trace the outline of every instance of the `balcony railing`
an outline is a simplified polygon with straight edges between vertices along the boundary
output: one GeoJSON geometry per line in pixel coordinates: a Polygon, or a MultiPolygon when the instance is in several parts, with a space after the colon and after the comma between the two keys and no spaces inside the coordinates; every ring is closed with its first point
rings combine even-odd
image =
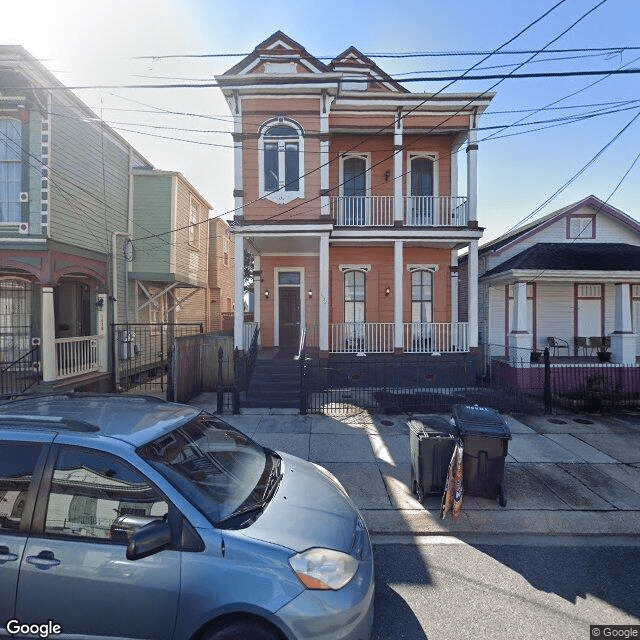
{"type": "Polygon", "coordinates": [[[394,338],[394,323],[341,323],[330,325],[330,351],[334,353],[386,353],[393,352],[394,338]]]}
{"type": "Polygon", "coordinates": [[[60,338],[54,340],[56,353],[57,373],[57,380],[100,370],[100,363],[98,360],[98,344],[99,336],[81,336],[83,337],[60,338]]]}
{"type": "Polygon", "coordinates": [[[331,198],[331,214],[337,226],[371,226],[382,227],[394,225],[394,196],[336,196],[331,198]]]}
{"type": "Polygon", "coordinates": [[[468,199],[464,197],[442,196],[405,196],[405,212],[404,221],[406,225],[411,226],[429,227],[436,226],[466,226],[468,221],[468,199]]]}
{"type": "Polygon", "coordinates": [[[469,350],[468,323],[405,323],[403,344],[405,353],[415,353],[436,352],[440,353],[457,352],[465,352],[469,350]]]}

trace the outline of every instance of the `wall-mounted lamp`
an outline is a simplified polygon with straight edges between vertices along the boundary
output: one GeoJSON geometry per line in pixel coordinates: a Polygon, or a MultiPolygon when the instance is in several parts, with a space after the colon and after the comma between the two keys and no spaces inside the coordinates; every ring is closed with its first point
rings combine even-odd
{"type": "Polygon", "coordinates": [[[104,298],[98,298],[96,302],[95,303],[96,308],[99,310],[100,310],[103,308],[104,304],[104,298]]]}
{"type": "Polygon", "coordinates": [[[385,290],[385,296],[389,296],[391,291],[389,286],[387,286],[385,290]]]}
{"type": "Polygon", "coordinates": [[[391,174],[392,173],[388,170],[384,173],[385,181],[389,181],[391,174]]]}
{"type": "Polygon", "coordinates": [[[311,299],[313,296],[313,292],[310,288],[308,291],[308,297],[311,299]]]}
{"type": "Polygon", "coordinates": [[[268,299],[269,297],[269,290],[267,289],[265,289],[264,294],[265,299],[268,299]]]}

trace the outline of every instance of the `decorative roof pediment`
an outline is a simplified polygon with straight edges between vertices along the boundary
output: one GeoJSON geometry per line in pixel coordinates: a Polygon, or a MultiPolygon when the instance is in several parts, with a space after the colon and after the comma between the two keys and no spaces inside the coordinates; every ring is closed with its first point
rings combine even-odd
{"type": "Polygon", "coordinates": [[[237,75],[267,73],[278,73],[289,74],[302,73],[322,73],[330,70],[325,64],[307,52],[304,47],[281,31],[277,31],[255,47],[251,53],[222,75],[237,75]]]}
{"type": "Polygon", "coordinates": [[[338,72],[342,72],[346,75],[354,78],[365,77],[369,80],[364,90],[382,90],[407,93],[409,91],[393,79],[370,59],[356,48],[352,46],[331,61],[329,65],[330,69],[338,72]]]}

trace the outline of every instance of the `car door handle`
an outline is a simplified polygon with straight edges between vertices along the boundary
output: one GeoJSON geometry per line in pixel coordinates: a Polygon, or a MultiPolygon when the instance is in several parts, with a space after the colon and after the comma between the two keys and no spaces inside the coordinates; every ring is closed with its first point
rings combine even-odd
{"type": "Polygon", "coordinates": [[[10,552],[8,546],[0,546],[0,562],[15,561],[18,559],[18,555],[10,552]]]}
{"type": "Polygon", "coordinates": [[[52,551],[42,550],[38,555],[34,556],[27,556],[26,561],[29,563],[43,568],[56,566],[60,564],[60,560],[56,559],[52,551]]]}

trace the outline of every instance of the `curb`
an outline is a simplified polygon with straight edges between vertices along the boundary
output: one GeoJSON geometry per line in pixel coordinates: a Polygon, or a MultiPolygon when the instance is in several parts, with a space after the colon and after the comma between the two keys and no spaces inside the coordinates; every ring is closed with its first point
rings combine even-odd
{"type": "Polygon", "coordinates": [[[552,510],[484,511],[480,510],[463,512],[456,521],[449,515],[443,520],[437,515],[425,510],[385,510],[361,509],[371,536],[442,536],[462,534],[521,535],[541,534],[546,535],[564,535],[637,536],[640,529],[640,511],[570,511],[552,510]]]}

